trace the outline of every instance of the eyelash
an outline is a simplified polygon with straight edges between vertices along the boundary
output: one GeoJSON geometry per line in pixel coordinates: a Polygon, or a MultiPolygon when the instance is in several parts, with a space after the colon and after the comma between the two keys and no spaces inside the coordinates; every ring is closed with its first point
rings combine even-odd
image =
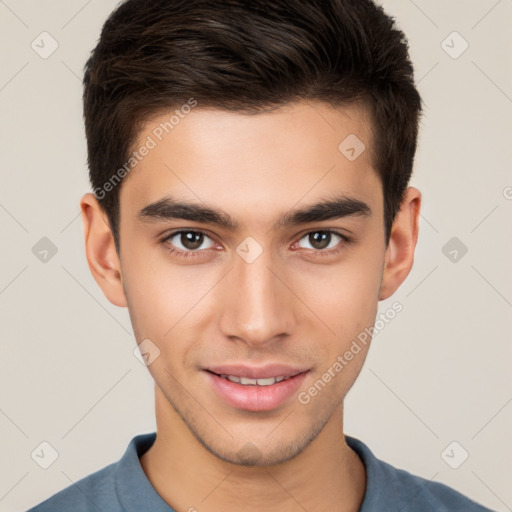
{"type": "MultiPolygon", "coordinates": [[[[179,234],[190,233],[200,234],[206,237],[211,238],[206,232],[199,230],[194,230],[190,229],[186,230],[182,229],[171,233],[161,240],[163,246],[169,253],[183,258],[201,256],[201,253],[210,249],[183,251],[170,246],[168,241],[179,234]]],[[[334,249],[326,250],[312,250],[311,254],[315,257],[320,256],[328,256],[337,254],[343,250],[343,246],[351,244],[353,240],[347,236],[336,231],[317,229],[305,233],[298,241],[311,234],[320,232],[333,234],[340,237],[344,243],[339,243],[334,249]]]]}

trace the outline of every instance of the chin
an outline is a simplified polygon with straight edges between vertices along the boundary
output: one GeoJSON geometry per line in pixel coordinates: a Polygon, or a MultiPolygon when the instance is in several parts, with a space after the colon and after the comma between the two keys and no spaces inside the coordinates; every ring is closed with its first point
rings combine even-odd
{"type": "MultiPolygon", "coordinates": [[[[327,420],[322,424],[312,425],[306,428],[304,434],[296,434],[293,440],[288,437],[270,439],[268,434],[262,436],[261,441],[255,441],[255,436],[247,435],[245,440],[232,438],[226,439],[226,444],[221,444],[218,439],[206,439],[190,429],[199,442],[212,454],[223,461],[240,466],[249,467],[255,467],[272,466],[286,462],[300,455],[322,430],[327,420]],[[236,445],[238,448],[233,449],[236,445]]],[[[281,434],[291,433],[284,427],[281,434]]]]}

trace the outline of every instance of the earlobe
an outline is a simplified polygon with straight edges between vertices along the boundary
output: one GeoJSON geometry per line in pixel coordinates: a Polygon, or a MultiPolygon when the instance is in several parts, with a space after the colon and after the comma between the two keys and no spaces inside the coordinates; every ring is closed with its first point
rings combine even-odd
{"type": "Polygon", "coordinates": [[[389,298],[400,286],[409,274],[413,264],[415,247],[417,242],[419,226],[419,219],[421,203],[421,194],[419,190],[413,187],[409,187],[406,191],[405,196],[400,209],[395,217],[388,246],[386,250],[382,281],[380,291],[379,300],[383,300],[389,298]]]}
{"type": "Polygon", "coordinates": [[[109,301],[118,306],[123,307],[127,306],[122,280],[120,261],[115,246],[114,238],[105,212],[93,194],[87,193],[82,198],[80,202],[86,254],[89,268],[94,278],[109,301]]]}

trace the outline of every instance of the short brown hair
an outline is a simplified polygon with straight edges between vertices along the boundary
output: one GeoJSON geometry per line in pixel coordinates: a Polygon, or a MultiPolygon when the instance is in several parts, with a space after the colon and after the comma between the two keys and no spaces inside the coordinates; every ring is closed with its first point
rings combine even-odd
{"type": "Polygon", "coordinates": [[[385,236],[388,243],[393,220],[400,206],[412,172],[422,100],[415,86],[406,37],[382,8],[369,0],[126,0],[119,5],[104,24],[100,39],[85,66],[83,102],[90,177],[93,190],[103,192],[96,195],[108,218],[119,253],[119,186],[104,186],[127,161],[144,123],[148,118],[185,104],[193,97],[199,106],[251,113],[275,108],[295,100],[319,100],[337,107],[360,101],[370,109],[372,121],[374,164],[383,184],[385,236]]]}

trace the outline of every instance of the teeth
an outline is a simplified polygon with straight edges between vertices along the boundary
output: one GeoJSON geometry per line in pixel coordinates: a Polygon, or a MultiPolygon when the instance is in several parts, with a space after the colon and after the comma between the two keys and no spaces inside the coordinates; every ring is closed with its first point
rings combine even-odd
{"type": "Polygon", "coordinates": [[[253,379],[242,377],[240,379],[240,383],[244,385],[256,385],[257,383],[257,379],[253,379]]]}
{"type": "Polygon", "coordinates": [[[243,385],[249,385],[268,386],[285,380],[290,377],[279,376],[277,377],[264,378],[260,379],[253,379],[244,377],[240,377],[231,375],[224,375],[224,374],[220,376],[232,382],[239,383],[243,385]]]}
{"type": "Polygon", "coordinates": [[[257,379],[257,385],[262,386],[266,386],[271,385],[276,383],[276,379],[272,377],[271,378],[259,379],[257,379]]]}

